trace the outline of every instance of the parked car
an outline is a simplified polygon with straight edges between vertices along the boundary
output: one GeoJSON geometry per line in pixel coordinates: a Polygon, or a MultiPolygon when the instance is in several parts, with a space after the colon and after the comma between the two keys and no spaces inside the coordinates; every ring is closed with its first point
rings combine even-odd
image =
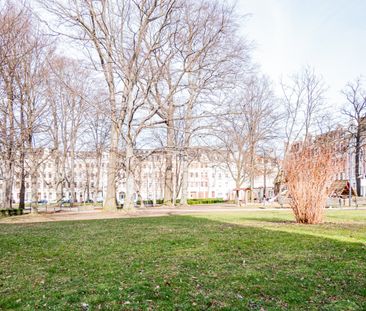
{"type": "Polygon", "coordinates": [[[81,202],[84,203],[93,203],[95,202],[91,199],[87,199],[87,200],[81,202]]]}
{"type": "Polygon", "coordinates": [[[39,204],[46,204],[49,202],[45,199],[41,199],[43,200],[39,200],[38,203],[39,204]]]}
{"type": "Polygon", "coordinates": [[[103,203],[103,198],[97,198],[96,201],[96,203],[103,203]]]}

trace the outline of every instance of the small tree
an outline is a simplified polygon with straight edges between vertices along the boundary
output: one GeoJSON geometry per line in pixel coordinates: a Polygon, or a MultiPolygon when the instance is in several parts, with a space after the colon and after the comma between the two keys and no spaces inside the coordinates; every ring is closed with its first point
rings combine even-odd
{"type": "Polygon", "coordinates": [[[326,143],[325,139],[320,138],[315,141],[306,141],[292,146],[285,159],[284,168],[285,176],[289,193],[291,198],[290,205],[295,215],[296,222],[306,224],[314,224],[323,222],[323,213],[326,203],[327,198],[330,194],[331,190],[331,185],[334,179],[334,176],[339,168],[341,161],[335,144],[326,143]]]}

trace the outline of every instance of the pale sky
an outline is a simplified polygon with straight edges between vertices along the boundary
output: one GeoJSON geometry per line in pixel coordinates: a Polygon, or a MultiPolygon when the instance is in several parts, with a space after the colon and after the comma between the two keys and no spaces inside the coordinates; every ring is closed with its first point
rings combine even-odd
{"type": "Polygon", "coordinates": [[[271,78],[277,84],[281,76],[286,76],[299,70],[306,65],[314,67],[317,73],[322,75],[329,89],[327,93],[329,104],[338,106],[342,104],[343,98],[340,92],[348,81],[352,80],[361,75],[366,76],[366,0],[237,0],[237,11],[241,15],[250,13],[250,16],[243,20],[242,31],[249,39],[255,41],[256,48],[253,53],[254,60],[261,66],[261,70],[271,78]]]}

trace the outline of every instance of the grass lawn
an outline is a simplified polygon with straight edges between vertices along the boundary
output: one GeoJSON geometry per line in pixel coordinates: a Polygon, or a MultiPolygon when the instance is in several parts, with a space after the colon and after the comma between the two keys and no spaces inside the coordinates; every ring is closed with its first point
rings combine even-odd
{"type": "Polygon", "coordinates": [[[250,310],[366,310],[366,211],[328,211],[326,224],[309,226],[293,224],[291,213],[282,211],[265,211],[207,215],[61,222],[17,225],[0,225],[0,310],[82,310],[82,304],[87,304],[90,310],[202,310],[209,309],[250,310]]]}

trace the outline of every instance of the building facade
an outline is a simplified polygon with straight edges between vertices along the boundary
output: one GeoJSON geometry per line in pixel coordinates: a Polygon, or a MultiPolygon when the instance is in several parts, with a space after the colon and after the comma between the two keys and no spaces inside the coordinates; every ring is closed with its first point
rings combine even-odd
{"type": "MultiPolygon", "coordinates": [[[[64,158],[61,165],[57,165],[56,156],[49,149],[44,149],[40,154],[35,176],[25,175],[25,199],[26,203],[34,202],[34,191],[36,191],[36,197],[38,201],[46,201],[53,204],[63,199],[69,199],[73,197],[76,202],[92,201],[101,202],[105,196],[107,188],[108,153],[104,152],[99,156],[91,152],[79,152],[73,160],[68,153],[64,158]],[[35,187],[32,194],[32,182],[35,187]]],[[[188,174],[188,192],[189,198],[221,198],[225,200],[235,200],[235,182],[231,174],[233,170],[229,170],[227,165],[217,160],[212,160],[212,151],[202,149],[198,152],[195,152],[195,156],[191,158],[188,174]]],[[[140,160],[136,162],[135,173],[135,180],[136,198],[138,192],[144,200],[156,200],[164,198],[165,152],[139,151],[140,160]]],[[[264,194],[268,197],[273,197],[273,183],[278,171],[270,160],[266,162],[262,159],[263,164],[267,166],[266,171],[254,177],[253,191],[256,199],[262,198],[264,194]]],[[[176,197],[180,198],[182,177],[179,169],[181,157],[177,156],[173,159],[174,175],[174,192],[176,197]]],[[[12,193],[13,203],[19,203],[21,185],[20,170],[15,169],[12,193]]],[[[122,165],[118,171],[116,183],[117,187],[117,201],[123,201],[125,183],[122,165]]],[[[4,184],[0,175],[0,203],[3,198],[4,184]]],[[[241,186],[245,189],[250,187],[249,181],[245,181],[241,186]]],[[[244,192],[240,192],[240,199],[244,200],[244,192]]]]}

